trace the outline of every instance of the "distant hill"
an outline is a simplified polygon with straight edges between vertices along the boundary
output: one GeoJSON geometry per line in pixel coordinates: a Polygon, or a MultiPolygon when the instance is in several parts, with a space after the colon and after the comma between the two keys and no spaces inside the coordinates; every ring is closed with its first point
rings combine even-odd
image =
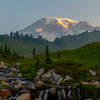
{"type": "Polygon", "coordinates": [[[32,49],[32,48],[36,48],[37,53],[41,53],[45,51],[45,47],[48,43],[51,52],[52,51],[67,49],[71,49],[78,48],[88,43],[99,41],[100,41],[100,31],[95,31],[91,32],[86,32],[79,34],[81,35],[77,35],[71,36],[72,35],[61,37],[63,38],[58,38],[53,42],[49,42],[41,37],[36,38],[38,39],[32,38],[33,37],[26,34],[27,35],[19,35],[17,31],[14,35],[0,35],[0,45],[7,44],[12,48],[12,50],[22,53],[25,55],[31,55],[32,49]]]}

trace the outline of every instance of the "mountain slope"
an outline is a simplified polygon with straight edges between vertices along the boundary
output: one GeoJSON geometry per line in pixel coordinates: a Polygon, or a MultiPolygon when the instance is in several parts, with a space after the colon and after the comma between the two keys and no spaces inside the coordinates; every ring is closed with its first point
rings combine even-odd
{"type": "Polygon", "coordinates": [[[38,38],[40,36],[44,39],[49,41],[50,42],[54,42],[56,38],[59,38],[70,35],[77,35],[83,32],[88,31],[92,31],[96,29],[100,29],[98,28],[92,27],[89,23],[84,21],[78,22],[74,20],[67,18],[63,18],[49,17],[45,17],[37,21],[31,25],[19,31],[20,34],[24,34],[25,36],[25,34],[32,35],[34,39],[35,38],[38,38]]]}

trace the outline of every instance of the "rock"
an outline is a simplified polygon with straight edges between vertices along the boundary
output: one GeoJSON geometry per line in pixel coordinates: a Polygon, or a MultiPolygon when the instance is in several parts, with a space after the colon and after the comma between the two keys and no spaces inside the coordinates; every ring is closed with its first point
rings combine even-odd
{"type": "Polygon", "coordinates": [[[44,74],[43,73],[42,78],[50,78],[51,77],[51,73],[49,72],[44,74]]]}
{"type": "Polygon", "coordinates": [[[90,70],[88,71],[94,76],[96,76],[96,71],[90,70]]]}
{"type": "Polygon", "coordinates": [[[59,83],[60,79],[62,79],[62,77],[60,75],[56,74],[54,70],[49,70],[48,72],[43,74],[40,80],[41,80],[48,83],[49,82],[53,84],[55,84],[59,83]]]}
{"type": "Polygon", "coordinates": [[[22,78],[23,77],[21,73],[20,74],[19,72],[18,77],[22,78]]]}
{"type": "Polygon", "coordinates": [[[72,78],[71,79],[70,75],[66,75],[64,81],[70,81],[72,78]]]}
{"type": "Polygon", "coordinates": [[[40,81],[38,81],[35,86],[38,88],[45,88],[46,86],[46,84],[44,82],[40,81]]]}
{"type": "Polygon", "coordinates": [[[0,91],[0,96],[11,96],[11,94],[8,90],[4,89],[3,89],[1,90],[0,91]]]}
{"type": "Polygon", "coordinates": [[[27,94],[23,94],[16,98],[16,100],[31,100],[30,95],[29,93],[25,93],[27,94]]]}
{"type": "Polygon", "coordinates": [[[55,73],[54,70],[50,70],[51,74],[54,79],[54,80],[58,80],[61,76],[55,73]]]}
{"type": "Polygon", "coordinates": [[[2,81],[2,85],[3,85],[8,87],[9,85],[6,81],[2,81]]]}
{"type": "Polygon", "coordinates": [[[62,77],[57,81],[57,85],[58,85],[62,82],[60,81],[63,81],[63,77],[62,77]]]}
{"type": "Polygon", "coordinates": [[[48,82],[49,78],[50,80],[51,74],[50,72],[43,74],[41,80],[47,82],[48,82]]]}
{"type": "Polygon", "coordinates": [[[35,83],[36,82],[40,81],[40,76],[36,76],[34,79],[35,83]]]}
{"type": "Polygon", "coordinates": [[[31,85],[30,84],[29,89],[35,90],[36,89],[35,85],[31,85]]]}
{"type": "Polygon", "coordinates": [[[49,92],[51,93],[49,94],[54,94],[52,95],[56,94],[56,88],[50,88],[49,92]]]}
{"type": "Polygon", "coordinates": [[[44,72],[44,68],[41,68],[38,72],[36,77],[34,79],[35,82],[39,81],[41,76],[44,72]]]}
{"type": "Polygon", "coordinates": [[[85,84],[86,85],[90,83],[86,82],[82,82],[82,84],[85,84]]]}
{"type": "Polygon", "coordinates": [[[11,72],[7,74],[7,76],[12,77],[15,75],[13,72],[11,72]]]}
{"type": "Polygon", "coordinates": [[[14,89],[20,89],[22,85],[21,83],[19,84],[14,86],[14,89]]]}
{"type": "Polygon", "coordinates": [[[7,66],[2,67],[5,69],[6,69],[9,67],[7,66]]]}
{"type": "Polygon", "coordinates": [[[12,73],[13,72],[16,72],[17,69],[15,68],[11,68],[12,73]]]}
{"type": "Polygon", "coordinates": [[[0,68],[3,68],[5,64],[3,63],[5,62],[0,62],[0,68]]]}
{"type": "Polygon", "coordinates": [[[38,71],[37,75],[40,76],[44,73],[44,68],[42,68],[38,71]]]}

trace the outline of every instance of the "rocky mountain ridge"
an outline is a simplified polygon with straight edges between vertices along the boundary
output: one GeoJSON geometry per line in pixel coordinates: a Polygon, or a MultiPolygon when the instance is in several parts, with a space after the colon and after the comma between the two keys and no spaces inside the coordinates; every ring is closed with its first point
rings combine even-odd
{"type": "Polygon", "coordinates": [[[100,27],[94,27],[87,22],[85,21],[80,21],[80,22],[67,18],[63,18],[49,17],[46,17],[42,18],[31,25],[19,31],[20,34],[24,34],[24,35],[26,34],[30,35],[34,38],[38,38],[40,36],[44,39],[49,41],[50,42],[56,41],[54,40],[57,38],[59,38],[70,35],[77,35],[82,33],[83,32],[87,31],[91,32],[95,30],[100,30],[100,27]]]}

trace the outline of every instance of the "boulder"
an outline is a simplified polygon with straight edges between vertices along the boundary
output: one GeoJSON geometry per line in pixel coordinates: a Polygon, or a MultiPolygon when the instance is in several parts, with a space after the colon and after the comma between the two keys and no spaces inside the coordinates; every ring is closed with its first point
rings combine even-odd
{"type": "Polygon", "coordinates": [[[94,76],[96,76],[96,71],[90,70],[88,71],[94,76]]]}
{"type": "Polygon", "coordinates": [[[21,83],[19,84],[14,86],[14,89],[20,89],[22,85],[21,83]]]}
{"type": "Polygon", "coordinates": [[[7,66],[2,67],[6,69],[9,67],[7,66]]]}
{"type": "Polygon", "coordinates": [[[47,82],[48,82],[49,79],[50,81],[51,76],[51,72],[49,72],[44,74],[43,73],[41,80],[47,82]]]}
{"type": "Polygon", "coordinates": [[[47,82],[51,81],[51,83],[56,84],[57,84],[57,83],[61,77],[60,75],[56,74],[54,70],[49,70],[48,72],[42,75],[41,80],[45,82],[47,82]]]}
{"type": "Polygon", "coordinates": [[[12,73],[13,72],[16,72],[17,69],[15,68],[11,68],[12,73]]]}
{"type": "Polygon", "coordinates": [[[54,94],[52,95],[56,94],[56,88],[50,88],[49,92],[51,93],[49,94],[54,94]]]}
{"type": "Polygon", "coordinates": [[[9,85],[6,81],[2,81],[2,85],[3,85],[8,87],[9,85]]]}
{"type": "Polygon", "coordinates": [[[12,77],[15,75],[13,72],[11,72],[7,74],[7,76],[12,77]]]}
{"type": "Polygon", "coordinates": [[[36,76],[33,80],[36,82],[38,82],[40,80],[40,76],[36,76]]]}
{"type": "Polygon", "coordinates": [[[19,72],[18,77],[22,78],[22,74],[20,73],[19,72]]]}
{"type": "Polygon", "coordinates": [[[23,94],[16,98],[16,100],[31,100],[30,95],[29,93],[24,93],[26,94],[23,94]]]}
{"type": "Polygon", "coordinates": [[[57,81],[57,85],[58,85],[63,81],[63,77],[62,77],[57,81]]]}
{"type": "Polygon", "coordinates": [[[59,80],[57,79],[61,78],[61,76],[57,74],[56,74],[54,70],[50,70],[49,72],[51,72],[51,75],[54,80],[59,80]]]}
{"type": "Polygon", "coordinates": [[[45,88],[46,86],[46,84],[44,82],[40,81],[39,81],[35,84],[36,88],[45,88]]]}
{"type": "Polygon", "coordinates": [[[44,73],[44,68],[42,68],[38,71],[37,75],[40,76],[44,73]]]}
{"type": "Polygon", "coordinates": [[[7,89],[3,89],[1,90],[0,91],[0,96],[11,96],[10,90],[9,92],[7,89]]]}
{"type": "Polygon", "coordinates": [[[3,68],[5,64],[3,63],[5,62],[0,62],[0,68],[3,68]]]}
{"type": "Polygon", "coordinates": [[[70,75],[66,75],[64,81],[70,81],[72,79],[70,75]]]}

